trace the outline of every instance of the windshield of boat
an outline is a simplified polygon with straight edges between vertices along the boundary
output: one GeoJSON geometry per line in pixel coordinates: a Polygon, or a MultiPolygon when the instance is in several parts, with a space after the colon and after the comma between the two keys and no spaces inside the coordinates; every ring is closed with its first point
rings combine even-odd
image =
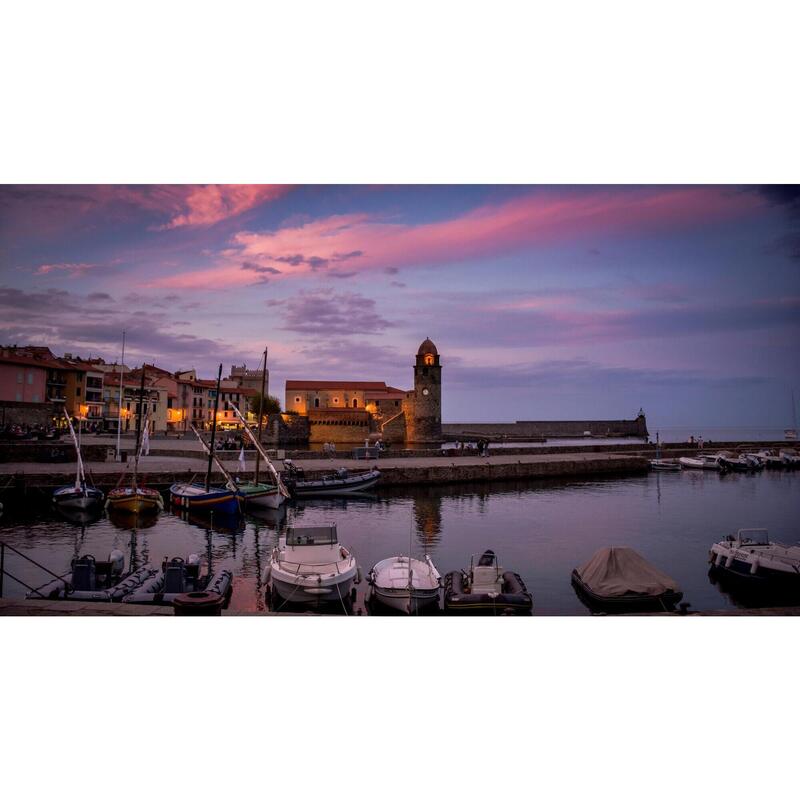
{"type": "Polygon", "coordinates": [[[737,537],[742,544],[765,545],[769,544],[768,532],[767,529],[740,529],[737,533],[737,537]]]}
{"type": "Polygon", "coordinates": [[[329,526],[307,527],[290,527],[287,529],[286,540],[287,546],[324,545],[336,544],[338,540],[337,535],[337,530],[335,525],[329,526]]]}

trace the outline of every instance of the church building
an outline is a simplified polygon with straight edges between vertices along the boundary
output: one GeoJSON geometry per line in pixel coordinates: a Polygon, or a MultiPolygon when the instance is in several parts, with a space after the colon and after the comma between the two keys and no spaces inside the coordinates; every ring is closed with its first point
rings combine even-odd
{"type": "Polygon", "coordinates": [[[285,394],[285,411],[309,417],[309,442],[362,442],[367,438],[380,436],[385,443],[421,443],[441,441],[441,366],[437,348],[429,338],[420,345],[415,360],[413,389],[406,391],[375,381],[335,381],[287,380],[285,394]]]}

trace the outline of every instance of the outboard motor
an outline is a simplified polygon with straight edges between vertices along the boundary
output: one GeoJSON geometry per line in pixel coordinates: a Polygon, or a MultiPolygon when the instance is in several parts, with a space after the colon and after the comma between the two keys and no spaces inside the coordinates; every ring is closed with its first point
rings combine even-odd
{"type": "Polygon", "coordinates": [[[93,591],[96,587],[96,561],[93,555],[86,555],[74,560],[72,564],[72,576],[71,583],[74,591],[93,591]]]}
{"type": "Polygon", "coordinates": [[[185,592],[185,564],[183,558],[175,557],[162,566],[165,575],[163,592],[166,594],[178,593],[179,594],[185,592]]]}
{"type": "Polygon", "coordinates": [[[124,567],[124,555],[119,549],[113,549],[109,555],[108,560],[110,564],[110,574],[113,576],[118,576],[122,574],[124,567]]]}

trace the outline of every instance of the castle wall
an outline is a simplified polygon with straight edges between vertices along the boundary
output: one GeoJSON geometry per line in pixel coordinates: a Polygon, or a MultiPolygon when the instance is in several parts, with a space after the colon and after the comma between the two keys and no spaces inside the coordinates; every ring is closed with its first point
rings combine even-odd
{"type": "Polygon", "coordinates": [[[471,434],[486,436],[543,437],[549,438],[570,437],[582,437],[587,430],[594,436],[625,437],[635,437],[644,438],[648,436],[646,417],[642,415],[633,420],[595,420],[573,421],[518,421],[514,423],[454,423],[442,425],[442,431],[445,436],[467,436],[471,434]]]}

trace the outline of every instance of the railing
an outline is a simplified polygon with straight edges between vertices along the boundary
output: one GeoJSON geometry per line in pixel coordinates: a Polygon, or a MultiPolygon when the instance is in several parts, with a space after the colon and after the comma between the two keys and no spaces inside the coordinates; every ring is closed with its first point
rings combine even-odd
{"type": "Polygon", "coordinates": [[[5,560],[6,550],[10,551],[39,568],[55,579],[64,581],[67,591],[72,588],[71,584],[64,576],[56,574],[43,565],[23,553],[12,546],[0,540],[0,598],[3,598],[4,582],[5,575],[23,586],[31,592],[38,593],[44,600],[44,596],[39,592],[39,588],[31,587],[23,581],[12,574],[5,569],[5,560]]]}

